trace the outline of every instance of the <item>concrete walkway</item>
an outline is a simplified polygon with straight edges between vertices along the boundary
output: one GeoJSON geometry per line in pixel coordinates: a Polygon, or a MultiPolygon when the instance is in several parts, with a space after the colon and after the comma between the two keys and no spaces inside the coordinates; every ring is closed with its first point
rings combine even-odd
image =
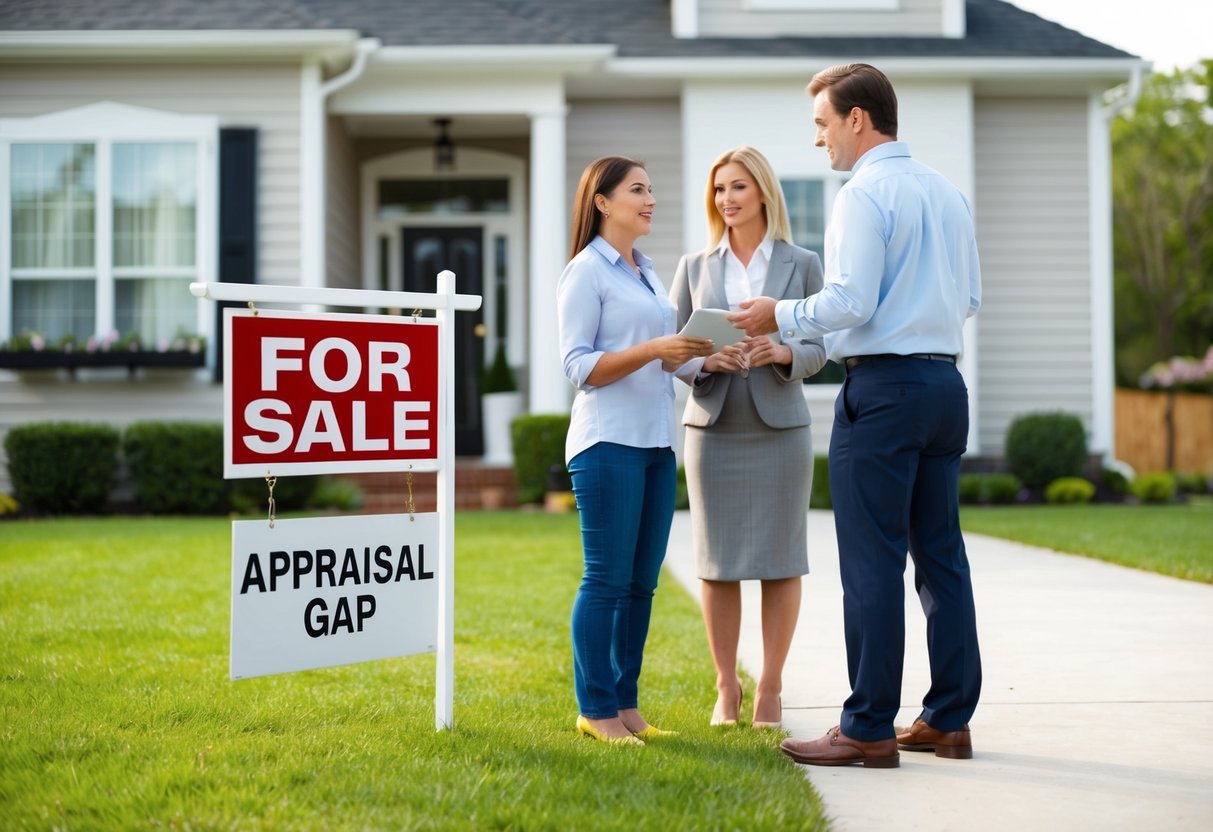
{"type": "MultiPolygon", "coordinates": [[[[929,753],[902,752],[900,769],[803,767],[837,830],[1112,830],[1213,830],[1213,586],[1173,579],[978,535],[965,535],[974,578],[984,675],[982,701],[972,721],[974,758],[969,761],[942,760],[929,753]]],[[[817,737],[839,722],[840,705],[848,694],[837,552],[832,513],[809,511],[810,565],[798,627],[784,679],[784,726],[797,738],[817,737]]],[[[907,646],[900,724],[913,720],[929,684],[924,619],[911,585],[912,563],[907,569],[907,646]]],[[[760,584],[743,583],[742,667],[755,679],[761,671],[760,584]]],[[[696,599],[700,595],[690,548],[690,517],[686,511],[676,513],[666,564],[696,599]]]]}

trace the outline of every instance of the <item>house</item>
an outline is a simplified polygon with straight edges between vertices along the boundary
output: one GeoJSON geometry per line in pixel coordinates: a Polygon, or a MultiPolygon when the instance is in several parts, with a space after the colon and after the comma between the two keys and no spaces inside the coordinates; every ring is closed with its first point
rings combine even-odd
{"type": "MultiPolygon", "coordinates": [[[[961,187],[975,204],[985,290],[985,309],[970,322],[962,368],[972,391],[970,455],[998,456],[1011,419],[1027,411],[1065,410],[1083,419],[1094,454],[1112,455],[1113,413],[1109,90],[1128,83],[1130,101],[1147,63],[998,0],[618,0],[606,4],[547,0],[228,0],[0,0],[0,344],[33,329],[49,341],[76,335],[74,366],[0,370],[0,431],[33,419],[100,419],[120,425],[146,418],[222,418],[216,308],[186,291],[191,281],[427,290],[444,267],[458,274],[458,292],[484,295],[483,309],[458,325],[457,454],[474,458],[482,451],[477,375],[498,344],[505,344],[532,412],[565,412],[573,396],[557,357],[554,294],[565,261],[572,193],[584,164],[601,154],[620,153],[647,161],[658,201],[654,233],[642,243],[668,282],[681,254],[707,244],[701,192],[707,169],[719,151],[746,142],[771,158],[788,197],[798,243],[819,249],[832,198],[844,179],[812,145],[811,104],[803,89],[815,70],[860,59],[885,69],[899,90],[902,140],[961,187]],[[110,332],[139,332],[145,350],[116,367],[86,366],[79,345],[110,332]],[[156,366],[152,348],[185,333],[204,336],[207,351],[184,366],[156,366]]],[[[836,383],[807,384],[817,453],[827,448],[836,383]]]]}

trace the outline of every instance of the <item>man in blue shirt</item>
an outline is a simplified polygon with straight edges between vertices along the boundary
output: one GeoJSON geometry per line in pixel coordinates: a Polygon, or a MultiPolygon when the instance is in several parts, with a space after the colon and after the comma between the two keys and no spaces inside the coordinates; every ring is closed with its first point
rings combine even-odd
{"type": "Polygon", "coordinates": [[[968,395],[955,361],[963,349],[963,322],[980,307],[980,274],[971,208],[962,193],[937,172],[911,158],[906,144],[897,141],[897,100],[886,75],[865,63],[831,67],[815,75],[807,90],[814,99],[815,145],[826,149],[832,168],[854,174],[837,195],[825,242],[825,286],[819,294],[800,300],[750,299],[728,318],[751,336],[779,330],[787,337],[823,336],[828,357],[847,366],[847,376],[836,403],[829,467],[844,597],[844,620],[851,694],[844,704],[840,725],[814,741],[787,739],[780,749],[801,764],[898,767],[899,750],[933,750],[937,756],[967,760],[972,754],[968,722],[979,699],[981,674],[972,586],[959,520],[958,477],[968,431],[968,395]],[[932,682],[919,717],[909,728],[893,728],[900,703],[904,648],[904,574],[907,550],[915,562],[915,582],[926,617],[932,682]]]}

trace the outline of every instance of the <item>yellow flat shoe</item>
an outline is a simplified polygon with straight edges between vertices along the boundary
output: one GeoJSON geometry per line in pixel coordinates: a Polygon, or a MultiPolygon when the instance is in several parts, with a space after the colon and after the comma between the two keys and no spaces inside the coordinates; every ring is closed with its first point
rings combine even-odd
{"type": "Polygon", "coordinates": [[[634,736],[646,740],[659,737],[669,737],[678,735],[677,731],[666,730],[660,729],[652,725],[648,725],[639,732],[634,732],[634,736]]]}
{"type": "Polygon", "coordinates": [[[579,715],[576,721],[577,730],[584,735],[596,740],[611,745],[628,745],[641,746],[645,745],[644,741],[635,736],[617,737],[607,737],[603,735],[583,716],[579,715]]]}

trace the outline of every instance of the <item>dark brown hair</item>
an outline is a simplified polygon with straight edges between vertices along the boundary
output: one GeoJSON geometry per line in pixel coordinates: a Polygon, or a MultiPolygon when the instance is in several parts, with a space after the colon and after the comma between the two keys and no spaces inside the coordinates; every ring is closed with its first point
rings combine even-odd
{"type": "Polygon", "coordinates": [[[856,107],[866,112],[871,120],[874,128],[883,135],[896,139],[898,127],[897,98],[891,82],[881,71],[870,65],[861,63],[831,66],[815,74],[807,89],[809,95],[815,97],[824,89],[829,89],[829,101],[839,115],[845,116],[856,107]]]}
{"type": "Polygon", "coordinates": [[[609,198],[630,171],[636,168],[646,168],[643,162],[620,156],[606,156],[592,161],[583,172],[576,193],[573,206],[569,259],[571,260],[591,241],[598,235],[602,217],[595,204],[595,196],[599,194],[609,198]]]}

